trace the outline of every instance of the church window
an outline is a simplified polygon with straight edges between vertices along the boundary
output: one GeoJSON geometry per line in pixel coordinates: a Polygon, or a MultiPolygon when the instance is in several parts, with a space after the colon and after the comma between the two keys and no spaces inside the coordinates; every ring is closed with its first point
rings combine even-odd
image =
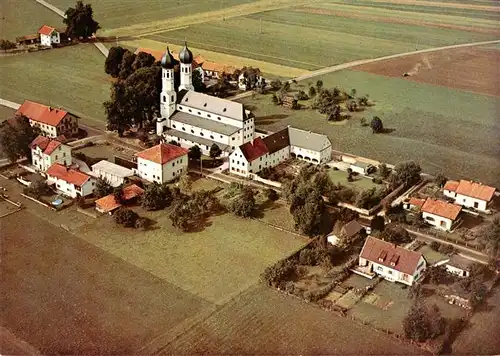
{"type": "Polygon", "coordinates": [[[178,109],[181,110],[184,108],[181,106],[179,106],[178,109]]]}
{"type": "Polygon", "coordinates": [[[221,120],[221,118],[219,117],[216,118],[219,120],[221,120]]]}
{"type": "Polygon", "coordinates": [[[203,103],[205,104],[202,106],[206,107],[207,105],[207,103],[203,103]]]}
{"type": "Polygon", "coordinates": [[[190,109],[187,111],[192,112],[192,110],[190,109]]]}
{"type": "Polygon", "coordinates": [[[182,130],[185,131],[185,127],[182,127],[182,130]]]}
{"type": "Polygon", "coordinates": [[[206,116],[210,118],[212,116],[210,114],[206,114],[208,115],[206,116]]]}
{"type": "Polygon", "coordinates": [[[174,96],[172,94],[171,98],[171,102],[175,101],[174,100],[174,96]]]}
{"type": "Polygon", "coordinates": [[[194,133],[194,130],[192,129],[191,128],[191,133],[195,134],[194,133]]]}
{"type": "Polygon", "coordinates": [[[176,128],[176,125],[174,124],[171,125],[173,126],[171,127],[176,128]]]}
{"type": "Polygon", "coordinates": [[[212,139],[214,139],[214,136],[212,135],[209,137],[212,139]]]}
{"type": "Polygon", "coordinates": [[[198,111],[198,113],[197,111],[198,115],[201,115],[201,112],[198,111]]]}
{"type": "Polygon", "coordinates": [[[233,142],[235,139],[235,137],[232,137],[233,142]]]}
{"type": "Polygon", "coordinates": [[[203,132],[200,132],[200,136],[204,136],[203,132]]]}
{"type": "Polygon", "coordinates": [[[163,96],[163,101],[166,102],[166,96],[163,96]]]}

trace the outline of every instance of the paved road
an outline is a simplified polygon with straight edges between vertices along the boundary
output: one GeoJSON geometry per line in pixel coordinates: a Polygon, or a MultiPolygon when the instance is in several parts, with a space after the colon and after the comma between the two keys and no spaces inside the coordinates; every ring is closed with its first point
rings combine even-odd
{"type": "MultiPolygon", "coordinates": [[[[355,67],[360,65],[377,62],[385,60],[404,57],[417,54],[427,53],[451,49],[483,45],[500,43],[500,40],[492,40],[494,41],[489,41],[470,43],[424,49],[392,55],[369,59],[358,60],[323,68],[295,78],[296,81],[301,81],[313,78],[322,75],[338,71],[355,67]]],[[[236,100],[253,95],[251,91],[228,98],[232,100],[236,100]]]]}

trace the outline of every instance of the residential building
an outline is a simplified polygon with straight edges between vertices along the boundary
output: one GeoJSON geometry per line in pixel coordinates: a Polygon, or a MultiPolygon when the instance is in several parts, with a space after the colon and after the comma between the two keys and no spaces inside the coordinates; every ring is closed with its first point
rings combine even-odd
{"type": "Polygon", "coordinates": [[[119,186],[122,184],[126,183],[126,179],[131,177],[134,175],[134,171],[111,162],[103,160],[91,166],[92,171],[96,176],[105,180],[113,187],[119,186]]]}
{"type": "Polygon", "coordinates": [[[353,270],[356,273],[371,278],[376,274],[389,281],[402,283],[410,286],[421,278],[427,265],[426,261],[422,254],[418,252],[409,250],[391,243],[372,237],[367,237],[359,258],[359,267],[353,270]]]}
{"type": "Polygon", "coordinates": [[[44,172],[55,163],[60,163],[64,166],[69,166],[72,164],[71,147],[62,143],[56,139],[52,139],[45,136],[38,136],[30,145],[32,161],[33,166],[35,166],[37,170],[44,172]]]}
{"type": "Polygon", "coordinates": [[[65,195],[73,198],[80,197],[84,197],[92,194],[95,188],[95,178],[92,177],[76,169],[69,168],[59,163],[55,163],[49,167],[46,173],[48,184],[55,186],[58,191],[65,195]]]}
{"type": "Polygon", "coordinates": [[[217,78],[217,79],[221,78],[224,74],[228,75],[232,75],[236,72],[236,68],[232,66],[227,65],[213,62],[209,61],[204,61],[201,65],[202,70],[203,68],[204,75],[208,78],[217,78]]]}
{"type": "Polygon", "coordinates": [[[407,210],[411,210],[420,211],[426,200],[427,199],[422,199],[413,197],[408,200],[405,200],[403,203],[403,208],[407,210]]]}
{"type": "Polygon", "coordinates": [[[326,136],[288,127],[265,137],[257,137],[251,142],[247,142],[234,150],[229,157],[229,168],[231,173],[247,177],[258,172],[267,167],[273,167],[290,158],[295,157],[316,164],[330,162],[331,152],[331,144],[329,140],[326,136]]]}
{"type": "Polygon", "coordinates": [[[42,135],[54,138],[61,135],[68,137],[75,136],[78,132],[78,118],[74,115],[64,110],[48,106],[27,100],[22,104],[15,113],[16,116],[21,115],[28,117],[31,126],[38,127],[41,131],[42,135]]]}
{"type": "Polygon", "coordinates": [[[460,221],[459,217],[462,207],[458,205],[439,200],[436,200],[431,198],[427,198],[421,209],[422,217],[425,221],[427,223],[439,229],[446,231],[450,231],[456,227],[460,221]]]}
{"type": "Polygon", "coordinates": [[[342,226],[339,231],[334,231],[327,236],[327,242],[335,246],[342,245],[341,241],[347,241],[351,242],[355,240],[362,235],[366,233],[365,227],[356,220],[353,220],[342,226]]]}
{"type": "Polygon", "coordinates": [[[469,277],[472,265],[476,262],[456,254],[455,254],[444,264],[445,268],[448,272],[460,277],[469,277]]]}
{"type": "Polygon", "coordinates": [[[59,44],[61,43],[60,32],[54,28],[46,25],[44,25],[39,29],[38,33],[40,36],[40,41],[41,45],[46,46],[51,46],[55,44],[59,44]]]}
{"type": "Polygon", "coordinates": [[[468,208],[472,208],[479,211],[487,212],[495,194],[496,188],[479,183],[465,180],[455,181],[450,180],[445,185],[443,189],[444,195],[455,200],[455,204],[458,204],[468,208]]]}
{"type": "MultiPolygon", "coordinates": [[[[95,201],[97,211],[103,213],[111,213],[122,205],[122,204],[118,202],[115,198],[114,194],[110,194],[106,196],[99,199],[95,201]]],[[[139,197],[144,193],[144,190],[138,186],[133,184],[123,188],[123,194],[122,198],[128,204],[132,203],[139,197]]]]}
{"type": "Polygon", "coordinates": [[[181,175],[182,173],[187,171],[188,163],[188,150],[184,148],[170,144],[162,143],[140,152],[136,153],[137,161],[137,175],[142,178],[150,182],[163,183],[173,180],[181,175]]]}

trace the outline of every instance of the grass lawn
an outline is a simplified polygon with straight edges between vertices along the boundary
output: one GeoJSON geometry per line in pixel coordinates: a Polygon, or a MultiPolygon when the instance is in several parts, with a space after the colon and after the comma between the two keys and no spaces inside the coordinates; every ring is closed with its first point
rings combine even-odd
{"type": "Polygon", "coordinates": [[[363,190],[374,188],[380,188],[384,186],[375,184],[374,184],[372,180],[368,178],[366,178],[361,175],[353,175],[353,182],[348,182],[347,179],[348,173],[340,170],[328,169],[328,175],[333,183],[339,183],[345,186],[350,187],[358,191],[363,190]]]}
{"type": "Polygon", "coordinates": [[[429,266],[432,265],[437,262],[441,261],[445,259],[449,259],[450,258],[446,255],[440,253],[431,249],[429,245],[424,245],[417,250],[417,251],[423,254],[429,266]]]}
{"type": "Polygon", "coordinates": [[[291,253],[308,241],[305,239],[273,229],[258,221],[241,219],[230,214],[226,214],[211,218],[207,226],[200,231],[184,233],[172,226],[167,211],[145,212],[140,208],[136,208],[140,215],[149,217],[156,222],[153,229],[145,232],[118,227],[109,216],[103,216],[81,229],[78,233],[82,238],[140,268],[183,289],[212,302],[221,303],[256,283],[261,272],[268,266],[291,253]],[[106,234],[99,233],[106,230],[106,234]]]}
{"type": "MultiPolygon", "coordinates": [[[[449,177],[476,179],[488,184],[499,185],[500,166],[498,162],[498,133],[500,129],[498,118],[498,102],[497,98],[426,84],[406,81],[402,78],[388,78],[368,73],[351,70],[333,73],[321,77],[326,88],[335,86],[349,90],[354,87],[360,95],[369,94],[376,104],[364,112],[357,113],[355,117],[365,116],[369,121],[375,115],[381,117],[386,128],[395,129],[391,134],[373,135],[368,127],[361,127],[359,119],[352,119],[346,122],[334,124],[327,122],[324,116],[312,110],[290,110],[272,104],[270,95],[257,95],[253,98],[249,97],[240,101],[254,111],[258,128],[275,131],[290,125],[328,135],[332,143],[333,149],[363,156],[394,164],[406,160],[412,159],[418,161],[426,172],[431,173],[445,172],[449,177]]],[[[316,79],[302,83],[306,92],[309,85],[315,83],[316,79]]]]}
{"type": "MultiPolygon", "coordinates": [[[[32,34],[36,34],[41,26],[45,24],[58,28],[64,27],[61,17],[56,14],[52,11],[32,0],[2,0],[0,3],[0,30],[1,38],[14,41],[16,37],[32,34]]],[[[5,74],[2,71],[2,76],[5,74]]]]}
{"type": "Polygon", "coordinates": [[[168,331],[188,318],[213,305],[163,280],[48,223],[32,214],[27,209],[0,220],[1,242],[1,269],[0,278],[2,289],[0,300],[2,307],[1,325],[35,347],[43,354],[137,354],[140,348],[159,333],[168,331]]]}
{"type": "Polygon", "coordinates": [[[105,116],[102,103],[109,98],[109,93],[111,81],[104,71],[104,56],[91,44],[81,44],[79,45],[0,58],[0,71],[2,75],[2,80],[0,86],[0,97],[9,100],[20,103],[27,99],[37,101],[47,105],[62,107],[81,117],[83,122],[95,126],[104,127],[105,116]]]}

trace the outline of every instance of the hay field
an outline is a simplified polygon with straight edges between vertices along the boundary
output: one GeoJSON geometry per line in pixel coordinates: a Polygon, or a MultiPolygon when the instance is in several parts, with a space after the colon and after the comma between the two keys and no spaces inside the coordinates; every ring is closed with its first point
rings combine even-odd
{"type": "Polygon", "coordinates": [[[53,12],[44,7],[33,0],[2,0],[0,3],[0,38],[14,41],[16,37],[32,34],[36,34],[40,27],[44,24],[56,27],[56,28],[63,27],[62,18],[53,12]]]}
{"type": "MultiPolygon", "coordinates": [[[[332,124],[326,121],[325,117],[312,110],[302,110],[294,111],[275,106],[271,102],[270,95],[242,99],[241,102],[250,106],[256,116],[257,125],[264,129],[274,131],[289,125],[326,134],[331,140],[333,149],[352,153],[390,163],[413,159],[418,161],[426,172],[432,173],[445,172],[449,177],[478,179],[498,187],[500,172],[500,165],[498,159],[498,137],[500,130],[500,123],[498,119],[498,98],[476,94],[433,85],[408,81],[403,78],[389,78],[359,71],[341,71],[321,77],[326,88],[335,86],[349,90],[354,87],[360,95],[368,94],[377,104],[367,110],[356,114],[357,118],[338,124],[332,124]],[[359,117],[365,116],[368,120],[376,115],[381,117],[385,127],[396,130],[389,134],[373,135],[369,128],[360,126],[359,117]]],[[[307,91],[309,80],[302,83],[307,91]]]]}
{"type": "Polygon", "coordinates": [[[104,128],[105,117],[102,103],[109,98],[110,79],[104,72],[104,56],[91,44],[81,44],[79,45],[0,58],[0,71],[2,75],[2,80],[0,84],[0,97],[15,102],[21,103],[26,99],[37,101],[49,105],[62,107],[82,117],[84,123],[104,128]]]}
{"type": "Polygon", "coordinates": [[[205,320],[163,347],[160,354],[258,354],[277,355],[281,354],[334,355],[356,354],[361,355],[381,354],[406,355],[421,354],[421,350],[401,343],[385,335],[367,327],[356,324],[331,312],[327,312],[297,299],[284,296],[264,286],[257,286],[243,295],[235,299],[205,320]]]}
{"type": "Polygon", "coordinates": [[[1,240],[2,244],[1,255],[2,260],[0,278],[2,289],[0,300],[2,307],[1,325],[9,329],[19,338],[25,340],[44,354],[134,354],[145,344],[161,332],[167,332],[194,315],[211,308],[211,304],[74,236],[54,226],[25,210],[0,219],[1,240]]]}

